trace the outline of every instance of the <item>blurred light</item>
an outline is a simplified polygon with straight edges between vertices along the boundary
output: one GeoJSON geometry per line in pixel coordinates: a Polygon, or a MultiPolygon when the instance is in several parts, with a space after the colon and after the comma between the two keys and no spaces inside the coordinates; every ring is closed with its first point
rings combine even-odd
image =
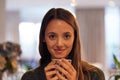
{"type": "Polygon", "coordinates": [[[114,0],[109,0],[108,5],[111,7],[115,7],[116,5],[114,0]]]}
{"type": "Polygon", "coordinates": [[[72,7],[76,6],[77,2],[76,4],[76,0],[71,0],[71,6],[74,6],[72,7]]]}
{"type": "Polygon", "coordinates": [[[40,58],[39,51],[38,50],[39,36],[40,24],[36,24],[32,22],[21,22],[19,25],[19,31],[20,37],[20,41],[22,52],[21,58],[28,60],[34,59],[35,60],[39,60],[40,58]]]}

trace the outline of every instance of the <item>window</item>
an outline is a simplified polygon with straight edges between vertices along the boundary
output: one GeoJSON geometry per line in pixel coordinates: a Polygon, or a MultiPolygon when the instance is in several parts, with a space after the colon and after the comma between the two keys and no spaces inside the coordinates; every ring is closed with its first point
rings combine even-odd
{"type": "Polygon", "coordinates": [[[29,60],[34,59],[35,60],[39,60],[40,56],[38,50],[39,36],[40,25],[38,22],[37,24],[28,22],[23,22],[19,24],[19,30],[20,38],[20,42],[22,50],[22,55],[20,56],[24,59],[28,59],[29,60]]]}
{"type": "MultiPolygon", "coordinates": [[[[113,54],[118,55],[119,50],[118,49],[120,45],[120,15],[119,8],[117,7],[107,7],[105,10],[105,32],[106,36],[105,34],[106,38],[106,51],[107,55],[106,59],[107,57],[108,68],[114,68],[115,66],[114,62],[112,61],[114,61],[113,58],[113,54]]],[[[119,56],[120,58],[120,55],[119,56]]]]}

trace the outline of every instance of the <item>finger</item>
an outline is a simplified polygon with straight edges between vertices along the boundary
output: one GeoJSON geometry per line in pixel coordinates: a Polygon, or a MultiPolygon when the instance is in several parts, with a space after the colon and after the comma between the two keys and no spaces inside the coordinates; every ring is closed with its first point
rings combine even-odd
{"type": "Polygon", "coordinates": [[[49,66],[48,66],[44,68],[45,72],[50,71],[55,69],[55,66],[53,65],[49,66]]]}
{"type": "Polygon", "coordinates": [[[63,62],[68,65],[67,69],[69,66],[70,69],[74,70],[74,68],[71,63],[72,62],[66,59],[62,59],[62,63],[63,62]]]}
{"type": "Polygon", "coordinates": [[[56,73],[58,77],[59,80],[67,80],[65,77],[65,75],[59,73],[61,72],[57,71],[57,73],[56,73]]]}
{"type": "Polygon", "coordinates": [[[62,59],[62,60],[57,62],[67,71],[71,74],[74,70],[74,68],[71,63],[64,59],[62,59]]]}
{"type": "Polygon", "coordinates": [[[58,76],[55,76],[50,79],[51,80],[59,80],[58,76]]]}
{"type": "Polygon", "coordinates": [[[52,70],[56,69],[55,68],[54,62],[51,62],[44,68],[45,72],[52,70]]]}
{"type": "Polygon", "coordinates": [[[48,80],[56,74],[55,67],[55,66],[53,62],[50,62],[44,69],[47,80],[48,80]]]}
{"type": "Polygon", "coordinates": [[[64,77],[70,78],[71,74],[70,76],[70,73],[63,68],[58,65],[56,65],[57,72],[59,72],[59,74],[60,74],[64,77]]]}
{"type": "Polygon", "coordinates": [[[47,78],[51,78],[55,76],[56,75],[56,71],[55,70],[53,71],[46,72],[46,76],[47,78]]]}

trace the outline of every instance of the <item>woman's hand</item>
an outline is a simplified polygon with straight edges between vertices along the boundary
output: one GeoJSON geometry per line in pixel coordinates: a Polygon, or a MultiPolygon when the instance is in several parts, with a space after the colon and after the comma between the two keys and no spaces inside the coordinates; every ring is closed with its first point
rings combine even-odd
{"type": "Polygon", "coordinates": [[[57,63],[59,63],[59,65],[57,64],[55,65],[57,70],[57,73],[56,73],[59,79],[60,80],[77,80],[76,76],[77,78],[76,71],[69,61],[65,60],[67,59],[63,59],[61,60],[59,62],[59,59],[57,63]]]}
{"type": "Polygon", "coordinates": [[[44,69],[45,71],[45,73],[47,80],[58,80],[58,76],[56,74],[55,64],[52,60],[44,69]]]}

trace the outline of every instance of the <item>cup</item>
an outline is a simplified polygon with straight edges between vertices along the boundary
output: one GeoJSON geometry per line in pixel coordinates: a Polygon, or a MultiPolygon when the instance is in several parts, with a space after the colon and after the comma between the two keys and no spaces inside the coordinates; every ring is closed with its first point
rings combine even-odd
{"type": "MultiPolygon", "coordinates": [[[[62,59],[52,59],[52,61],[56,62],[54,63],[59,65],[58,61],[62,61],[62,59]]],[[[73,61],[70,59],[66,59],[67,61],[71,63],[73,61]]]]}
{"type": "MultiPolygon", "coordinates": [[[[58,62],[58,61],[62,61],[62,59],[52,59],[52,61],[56,62],[54,63],[60,66],[61,67],[62,67],[58,62]]],[[[66,59],[67,61],[71,63],[73,61],[70,59],[66,59]]],[[[66,77],[63,73],[59,71],[60,74],[66,78],[66,77]]]]}

